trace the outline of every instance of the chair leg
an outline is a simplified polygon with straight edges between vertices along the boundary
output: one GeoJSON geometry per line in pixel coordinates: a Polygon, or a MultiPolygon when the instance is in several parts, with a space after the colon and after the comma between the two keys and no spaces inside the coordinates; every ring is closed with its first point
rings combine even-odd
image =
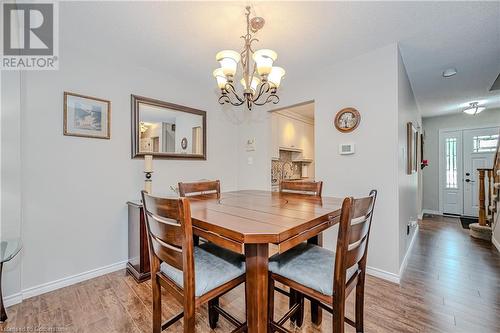
{"type": "Polygon", "coordinates": [[[356,332],[359,333],[364,333],[364,285],[365,275],[363,271],[358,277],[358,281],[356,287],[355,312],[355,316],[356,332]]]}
{"type": "MultiPolygon", "coordinates": [[[[290,288],[289,291],[290,295],[289,300],[289,308],[296,304],[297,300],[297,291],[293,290],[295,289],[290,288]]],[[[290,319],[291,324],[296,322],[296,314],[294,314],[290,319]]]]}
{"type": "Polygon", "coordinates": [[[340,294],[342,295],[339,295],[339,299],[335,298],[334,300],[333,309],[333,321],[332,325],[333,333],[344,333],[345,308],[345,298],[344,300],[345,295],[341,293],[340,294]]]}
{"type": "Polygon", "coordinates": [[[274,320],[274,285],[275,285],[274,281],[269,274],[268,283],[268,322],[269,320],[268,331],[269,333],[273,333],[273,328],[271,324],[274,320]]]}
{"type": "Polygon", "coordinates": [[[218,297],[213,299],[208,302],[209,322],[210,327],[211,329],[215,329],[217,326],[218,321],[219,317],[219,313],[214,309],[214,306],[219,306],[219,299],[218,297]]]}
{"type": "Polygon", "coordinates": [[[153,306],[153,333],[161,333],[162,329],[161,314],[161,287],[157,276],[155,275],[152,279],[153,306]]]}
{"type": "Polygon", "coordinates": [[[195,332],[195,301],[194,297],[192,298],[185,296],[184,299],[184,333],[191,333],[195,332]]]}
{"type": "Polygon", "coordinates": [[[297,302],[299,304],[299,308],[296,313],[295,316],[295,324],[299,327],[301,327],[303,323],[304,317],[304,295],[300,294],[301,293],[296,292],[296,304],[297,302]]]}

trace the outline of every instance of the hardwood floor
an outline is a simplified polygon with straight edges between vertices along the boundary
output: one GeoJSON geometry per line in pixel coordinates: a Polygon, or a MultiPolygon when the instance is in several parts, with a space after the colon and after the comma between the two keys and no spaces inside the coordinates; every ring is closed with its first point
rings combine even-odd
{"type": "MultiPolygon", "coordinates": [[[[472,239],[456,218],[427,217],[420,224],[420,230],[411,253],[406,271],[399,286],[371,276],[367,276],[365,312],[365,332],[500,332],[500,255],[492,245],[482,241],[472,239]]],[[[38,328],[38,332],[122,333],[131,332],[151,332],[151,300],[150,281],[138,284],[122,270],[29,299],[7,309],[9,317],[8,323],[0,324],[0,331],[23,332],[38,328]]],[[[240,319],[244,321],[244,288],[240,287],[221,298],[221,305],[240,319]]],[[[311,326],[308,305],[304,325],[298,332],[331,332],[331,316],[324,311],[322,325],[318,328],[311,326]]],[[[209,332],[206,305],[197,313],[196,332],[209,332]]],[[[164,295],[163,317],[177,313],[181,307],[170,296],[164,295]]],[[[281,315],[287,309],[288,300],[276,293],[276,316],[281,315]]],[[[233,327],[221,318],[216,332],[228,332],[233,327]]],[[[353,293],[347,303],[348,315],[352,318],[354,312],[353,293]]],[[[183,332],[181,321],[165,332],[183,332]]],[[[354,332],[352,328],[346,325],[346,332],[354,332]]]]}

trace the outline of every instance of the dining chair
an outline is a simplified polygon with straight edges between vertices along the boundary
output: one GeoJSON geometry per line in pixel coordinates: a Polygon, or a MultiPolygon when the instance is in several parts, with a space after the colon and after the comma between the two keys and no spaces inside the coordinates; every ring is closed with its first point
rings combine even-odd
{"type": "Polygon", "coordinates": [[[195,309],[209,301],[209,324],[212,329],[216,327],[220,314],[237,328],[232,332],[241,332],[245,330],[245,325],[218,306],[218,297],[231,290],[245,281],[245,261],[243,256],[219,247],[210,243],[205,243],[199,246],[193,246],[193,236],[190,205],[189,200],[185,198],[168,199],[151,196],[142,190],[142,196],[145,215],[149,246],[153,300],[153,333],[159,333],[183,317],[185,333],[191,333],[195,331],[195,309]],[[161,290],[162,286],[183,305],[183,311],[162,324],[161,319],[161,290]]]}
{"type": "Polygon", "coordinates": [[[280,192],[286,192],[303,194],[307,194],[316,196],[321,197],[322,192],[322,188],[323,182],[321,181],[280,181],[280,192]]]}
{"type": "Polygon", "coordinates": [[[203,196],[220,198],[220,194],[221,192],[220,187],[220,183],[219,179],[214,181],[203,181],[186,183],[182,182],[178,182],[179,195],[182,197],[199,196],[203,196]]]}
{"type": "Polygon", "coordinates": [[[355,328],[357,332],[364,332],[363,318],[364,302],[364,290],[368,244],[373,212],[377,194],[377,190],[372,190],[368,197],[356,199],[349,197],[344,199],[341,212],[336,251],[334,252],[312,244],[302,243],[286,252],[271,257],[269,265],[269,332],[290,332],[281,325],[297,313],[303,316],[304,297],[312,301],[316,301],[324,309],[333,314],[333,333],[344,333],[344,321],[355,328]],[[298,294],[294,303],[280,320],[274,322],[274,287],[275,281],[279,282],[296,290],[298,294]],[[345,300],[355,287],[356,288],[355,309],[355,321],[345,317],[345,300]]]}
{"type": "MultiPolygon", "coordinates": [[[[321,197],[322,191],[323,181],[285,181],[280,181],[280,186],[279,190],[283,193],[293,193],[307,195],[317,197],[321,197]]],[[[297,292],[290,287],[289,293],[280,288],[276,286],[275,290],[289,297],[289,305],[292,306],[295,302],[299,301],[297,292]]],[[[324,234],[320,233],[308,241],[308,243],[315,244],[321,246],[323,245],[323,235],[324,234]]],[[[291,320],[301,327],[302,323],[301,319],[304,316],[297,314],[292,316],[291,320]]],[[[316,316],[317,307],[311,304],[311,317],[316,316]]]]}

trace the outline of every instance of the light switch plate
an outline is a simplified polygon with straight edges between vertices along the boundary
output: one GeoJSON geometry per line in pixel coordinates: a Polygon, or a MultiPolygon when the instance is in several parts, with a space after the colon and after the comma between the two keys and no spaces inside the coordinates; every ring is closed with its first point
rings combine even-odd
{"type": "Polygon", "coordinates": [[[256,139],[254,138],[250,139],[248,139],[246,143],[246,151],[255,151],[256,149],[256,139]]]}

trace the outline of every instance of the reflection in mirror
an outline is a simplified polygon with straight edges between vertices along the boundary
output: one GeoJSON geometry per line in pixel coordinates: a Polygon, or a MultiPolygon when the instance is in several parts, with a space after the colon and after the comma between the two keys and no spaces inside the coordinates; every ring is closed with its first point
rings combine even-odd
{"type": "Polygon", "coordinates": [[[206,112],[168,103],[149,99],[132,95],[133,106],[134,130],[133,137],[134,149],[133,153],[134,157],[138,155],[151,154],[157,157],[174,158],[192,158],[205,159],[205,134],[206,112]]]}

